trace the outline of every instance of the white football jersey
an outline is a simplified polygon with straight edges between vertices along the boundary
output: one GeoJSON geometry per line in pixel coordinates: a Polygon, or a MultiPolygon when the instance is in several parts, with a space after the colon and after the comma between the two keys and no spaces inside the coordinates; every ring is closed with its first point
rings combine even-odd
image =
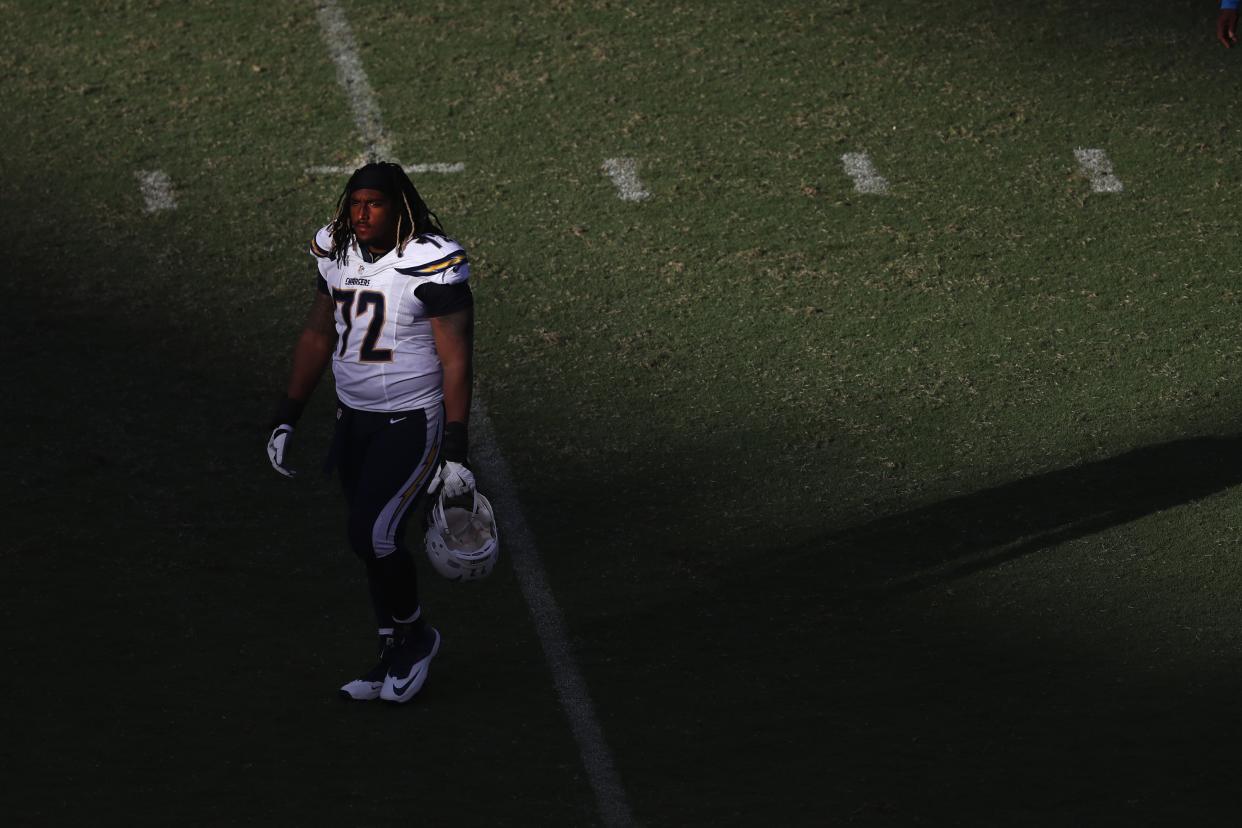
{"type": "Polygon", "coordinates": [[[442,371],[429,319],[472,306],[466,251],[455,241],[438,235],[425,235],[409,242],[400,253],[395,249],[372,261],[353,242],[345,266],[340,266],[330,254],[333,239],[325,226],[311,242],[310,251],[316,258],[320,275],[319,289],[334,300],[337,343],[332,362],[338,398],[349,407],[366,411],[399,411],[439,406],[443,402],[442,371]]]}

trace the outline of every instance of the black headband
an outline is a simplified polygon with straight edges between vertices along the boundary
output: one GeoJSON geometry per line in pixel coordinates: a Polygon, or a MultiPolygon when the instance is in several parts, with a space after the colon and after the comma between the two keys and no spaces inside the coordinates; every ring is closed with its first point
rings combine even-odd
{"type": "Polygon", "coordinates": [[[369,164],[356,170],[349,180],[346,190],[350,193],[363,189],[371,189],[379,191],[387,195],[394,196],[400,194],[400,187],[389,172],[377,164],[369,164]]]}

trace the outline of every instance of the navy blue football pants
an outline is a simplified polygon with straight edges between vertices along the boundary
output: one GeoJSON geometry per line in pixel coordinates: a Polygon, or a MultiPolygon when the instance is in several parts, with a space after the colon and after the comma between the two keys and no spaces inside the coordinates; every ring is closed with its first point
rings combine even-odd
{"type": "Polygon", "coordinates": [[[418,584],[413,558],[401,540],[408,516],[419,512],[428,486],[437,468],[442,434],[442,409],[365,413],[338,403],[338,419],[328,464],[337,468],[347,503],[347,534],[351,548],[366,566],[371,598],[379,628],[391,627],[394,622],[410,621],[419,613],[418,584]]]}

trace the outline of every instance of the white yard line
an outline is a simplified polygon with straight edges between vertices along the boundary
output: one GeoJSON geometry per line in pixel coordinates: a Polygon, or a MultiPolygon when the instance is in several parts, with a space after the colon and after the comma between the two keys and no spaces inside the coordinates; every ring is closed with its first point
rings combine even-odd
{"type": "Polygon", "coordinates": [[[841,157],[844,172],[853,179],[856,191],[860,193],[880,195],[887,194],[889,189],[889,182],[878,173],[870,157],[866,152],[860,153],[845,153],[841,157]]]}
{"type": "Polygon", "coordinates": [[[1083,172],[1090,180],[1093,192],[1102,193],[1118,193],[1124,190],[1122,182],[1114,175],[1112,163],[1103,149],[1095,148],[1075,148],[1074,154],[1083,172]]]}
{"type": "Polygon", "coordinates": [[[650,199],[650,194],[644,187],[637,175],[637,160],[629,157],[607,158],[603,163],[602,168],[609,176],[618,190],[618,196],[621,200],[635,202],[650,199]]]}
{"type": "Polygon", "coordinates": [[[135,176],[138,180],[141,193],[144,199],[144,210],[148,213],[175,210],[177,206],[170,179],[164,171],[158,170],[140,170],[135,172],[135,176]]]}
{"type": "MultiPolygon", "coordinates": [[[[337,70],[338,81],[344,90],[353,114],[355,125],[364,144],[364,151],[352,166],[309,166],[305,172],[315,175],[352,173],[355,168],[369,162],[381,160],[394,161],[392,147],[385,130],[376,97],[363,67],[353,32],[339,3],[329,0],[317,3],[317,16],[323,37],[337,70]]],[[[423,163],[404,166],[408,173],[456,173],[464,171],[465,163],[423,163]]]]}
{"type": "Polygon", "coordinates": [[[364,144],[364,158],[368,161],[390,158],[393,152],[384,131],[377,101],[361,62],[355,38],[343,11],[337,2],[319,2],[317,16],[326,44],[337,69],[338,80],[352,109],[355,123],[364,144]]]}
{"type": "MultiPolygon", "coordinates": [[[[500,523],[503,540],[545,654],[562,707],[566,714],[603,821],[610,828],[622,828],[633,824],[630,809],[584,679],[574,659],[564,620],[549,586],[539,555],[522,512],[511,473],[499,448],[483,402],[476,396],[473,416],[477,465],[483,478],[488,482],[500,523]]],[[[387,148],[379,108],[363,69],[343,11],[334,0],[320,0],[319,19],[338,70],[338,76],[355,112],[355,119],[371,152],[387,148]]],[[[456,165],[443,165],[447,168],[427,171],[457,172],[456,165]]]]}
{"type": "MultiPolygon", "coordinates": [[[[407,173],[440,173],[447,174],[464,172],[466,164],[460,162],[456,163],[428,163],[403,165],[407,173]]],[[[356,170],[356,166],[313,166],[305,169],[307,173],[316,175],[343,174],[349,174],[356,170]]]]}
{"type": "Polygon", "coordinates": [[[618,828],[633,824],[630,808],[600,725],[584,678],[575,661],[564,620],[550,587],[537,549],[521,508],[507,463],[501,452],[482,400],[474,398],[472,456],[483,478],[493,485],[491,500],[499,517],[503,549],[509,556],[522,593],[529,608],[563,708],[566,712],[605,825],[618,828]]]}

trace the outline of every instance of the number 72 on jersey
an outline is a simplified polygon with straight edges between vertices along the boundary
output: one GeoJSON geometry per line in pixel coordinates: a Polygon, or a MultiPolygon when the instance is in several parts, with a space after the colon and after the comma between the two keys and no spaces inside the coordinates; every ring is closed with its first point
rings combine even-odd
{"type": "Polygon", "coordinates": [[[333,288],[332,295],[334,301],[339,308],[344,328],[340,338],[338,356],[344,358],[348,349],[355,320],[369,313],[370,318],[358,351],[359,362],[391,362],[393,357],[391,349],[375,347],[381,334],[386,318],[385,294],[375,291],[344,290],[333,288]]]}

